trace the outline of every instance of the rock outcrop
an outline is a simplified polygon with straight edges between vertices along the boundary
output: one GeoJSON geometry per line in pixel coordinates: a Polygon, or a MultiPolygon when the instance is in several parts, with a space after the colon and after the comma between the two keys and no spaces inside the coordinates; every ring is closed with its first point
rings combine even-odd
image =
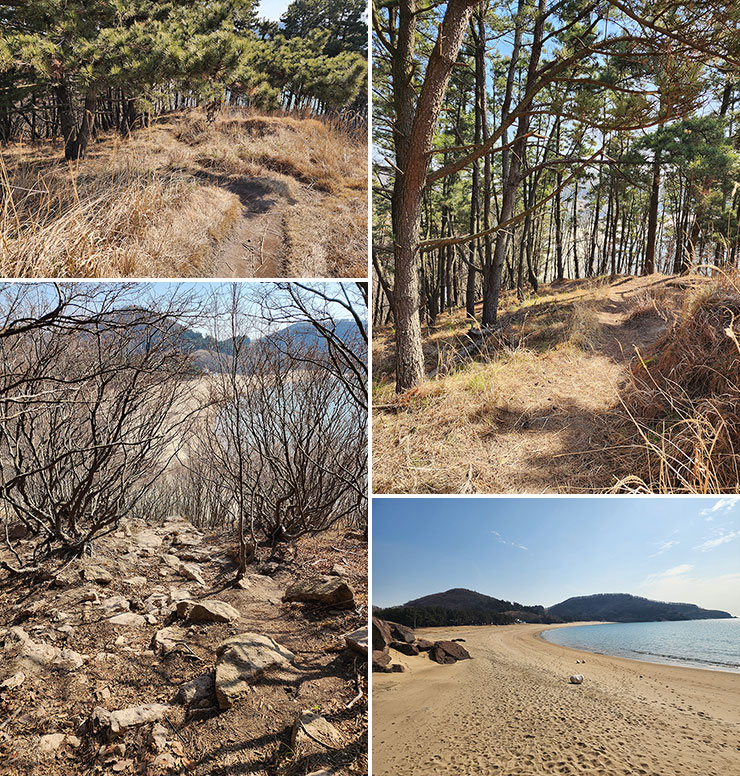
{"type": "Polygon", "coordinates": [[[178,616],[187,622],[194,623],[220,622],[223,623],[235,621],[240,617],[239,611],[229,604],[225,602],[214,599],[207,599],[200,601],[183,600],[177,603],[176,611],[178,616]]]}
{"type": "Polygon", "coordinates": [[[223,709],[230,708],[248,691],[251,684],[269,670],[289,666],[295,657],[291,652],[268,636],[252,633],[241,633],[225,641],[218,647],[215,680],[215,691],[219,707],[223,709]]]}
{"type": "Polygon", "coordinates": [[[354,599],[354,592],[347,582],[337,577],[325,576],[318,579],[297,581],[286,590],[283,600],[287,602],[301,602],[318,603],[339,608],[353,608],[355,604],[354,599]]]}

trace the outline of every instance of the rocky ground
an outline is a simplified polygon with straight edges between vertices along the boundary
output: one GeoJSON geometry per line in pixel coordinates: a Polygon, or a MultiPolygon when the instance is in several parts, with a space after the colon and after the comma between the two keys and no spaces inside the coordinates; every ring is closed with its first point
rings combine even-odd
{"type": "Polygon", "coordinates": [[[247,577],[236,587],[233,543],[197,530],[183,518],[171,518],[156,527],[132,520],[97,542],[93,556],[75,561],[53,580],[31,581],[4,574],[0,582],[0,773],[19,774],[232,774],[359,774],[367,772],[367,544],[353,532],[342,531],[302,540],[276,557],[261,547],[247,577]]]}

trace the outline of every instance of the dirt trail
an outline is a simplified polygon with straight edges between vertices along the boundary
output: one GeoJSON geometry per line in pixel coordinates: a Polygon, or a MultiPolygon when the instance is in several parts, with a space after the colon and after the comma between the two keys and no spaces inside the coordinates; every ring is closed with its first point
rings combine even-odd
{"type": "Polygon", "coordinates": [[[344,708],[355,693],[356,676],[363,671],[363,658],[346,648],[342,634],[364,624],[362,610],[285,603],[281,600],[288,584],[340,565],[364,602],[367,572],[365,544],[338,532],[308,539],[296,548],[273,557],[250,566],[242,588],[233,586],[235,567],[229,542],[222,534],[204,534],[182,518],[172,517],[160,525],[129,519],[114,533],[98,540],[94,557],[73,562],[53,583],[31,586],[8,577],[0,579],[0,683],[22,667],[24,678],[10,692],[0,687],[0,717],[8,725],[0,733],[0,774],[42,773],[54,776],[121,771],[154,774],[184,772],[207,776],[218,773],[299,774],[331,762],[340,763],[349,775],[365,772],[362,704],[344,708]],[[253,684],[250,692],[229,709],[221,710],[214,696],[214,669],[219,643],[238,633],[266,634],[294,654],[293,665],[275,670],[253,684]],[[166,743],[154,743],[152,725],[133,727],[107,746],[106,735],[89,722],[96,705],[112,711],[154,703],[167,705],[165,723],[166,743]],[[316,708],[342,732],[344,747],[314,753],[312,748],[289,758],[292,725],[300,710],[316,708]],[[232,622],[185,622],[174,613],[178,601],[208,599],[235,607],[240,617],[232,622]],[[199,700],[186,703],[175,696],[191,679],[205,683],[199,700]],[[20,625],[33,640],[31,657],[17,664],[30,648],[13,637],[9,625],[20,625]],[[39,738],[45,734],[58,735],[65,743],[47,752],[39,738]],[[153,637],[158,633],[174,640],[175,648],[155,651],[153,637]],[[50,664],[60,649],[65,671],[50,664]],[[108,619],[121,612],[122,621],[108,619]]]}
{"type": "Polygon", "coordinates": [[[511,316],[514,322],[501,332],[514,348],[512,354],[486,364],[476,364],[425,384],[423,399],[415,404],[413,397],[407,412],[376,412],[374,430],[375,446],[374,489],[381,492],[568,492],[601,491],[614,484],[613,467],[604,450],[609,411],[618,406],[631,359],[654,342],[667,330],[669,311],[692,281],[655,275],[645,278],[620,278],[605,286],[586,281],[566,281],[544,288],[534,304],[523,307],[511,316]],[[652,309],[650,300],[657,293],[676,298],[652,309]],[[578,335],[582,324],[583,342],[571,347],[578,335]]]}
{"type": "Polygon", "coordinates": [[[230,233],[219,243],[214,260],[214,277],[238,278],[255,277],[264,278],[285,276],[285,239],[281,197],[275,193],[274,188],[259,179],[246,179],[226,184],[225,188],[239,196],[241,212],[230,233]]]}

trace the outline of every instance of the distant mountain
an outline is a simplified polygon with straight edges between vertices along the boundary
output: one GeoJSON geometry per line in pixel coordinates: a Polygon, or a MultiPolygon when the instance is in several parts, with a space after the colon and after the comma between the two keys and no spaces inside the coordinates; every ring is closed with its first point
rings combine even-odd
{"type": "Polygon", "coordinates": [[[560,622],[549,615],[542,606],[526,606],[519,603],[499,599],[462,588],[457,588],[426,596],[408,602],[398,607],[392,607],[380,610],[377,614],[382,618],[415,627],[462,625],[510,624],[518,621],[543,623],[560,622]]]}
{"type": "MultiPolygon", "coordinates": [[[[183,326],[179,334],[180,346],[183,351],[193,353],[200,368],[210,372],[217,371],[219,367],[218,354],[231,355],[236,341],[234,338],[217,339],[210,335],[183,326]]],[[[285,343],[289,342],[293,345],[300,345],[326,350],[326,342],[311,324],[307,323],[296,323],[267,335],[263,340],[275,347],[276,353],[281,351],[285,343]]],[[[335,329],[338,337],[346,342],[354,342],[357,337],[357,331],[353,321],[341,319],[335,322],[335,329]]],[[[253,341],[246,335],[239,339],[243,344],[253,341]]],[[[358,347],[365,347],[364,341],[358,347]]]]}
{"type": "Polygon", "coordinates": [[[623,593],[612,593],[574,597],[548,608],[548,612],[567,622],[589,620],[623,622],[665,621],[728,618],[733,616],[725,611],[703,609],[693,604],[683,603],[662,602],[623,593]]]}
{"type": "Polygon", "coordinates": [[[421,597],[407,602],[403,605],[374,610],[374,614],[384,619],[415,627],[503,624],[522,622],[547,624],[590,620],[599,621],[626,622],[731,618],[731,614],[718,610],[706,610],[692,604],[659,602],[627,594],[601,594],[571,598],[552,607],[526,606],[519,603],[499,599],[463,588],[454,589],[421,597]]]}

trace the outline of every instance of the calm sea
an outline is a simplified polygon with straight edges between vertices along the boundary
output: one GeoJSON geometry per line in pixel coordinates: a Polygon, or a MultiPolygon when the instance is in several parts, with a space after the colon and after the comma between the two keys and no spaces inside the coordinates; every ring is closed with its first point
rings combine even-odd
{"type": "Polygon", "coordinates": [[[548,641],[564,646],[604,654],[652,662],[698,667],[707,669],[740,672],[740,619],[716,619],[670,622],[650,622],[605,624],[568,627],[546,631],[542,636],[548,641]]]}

